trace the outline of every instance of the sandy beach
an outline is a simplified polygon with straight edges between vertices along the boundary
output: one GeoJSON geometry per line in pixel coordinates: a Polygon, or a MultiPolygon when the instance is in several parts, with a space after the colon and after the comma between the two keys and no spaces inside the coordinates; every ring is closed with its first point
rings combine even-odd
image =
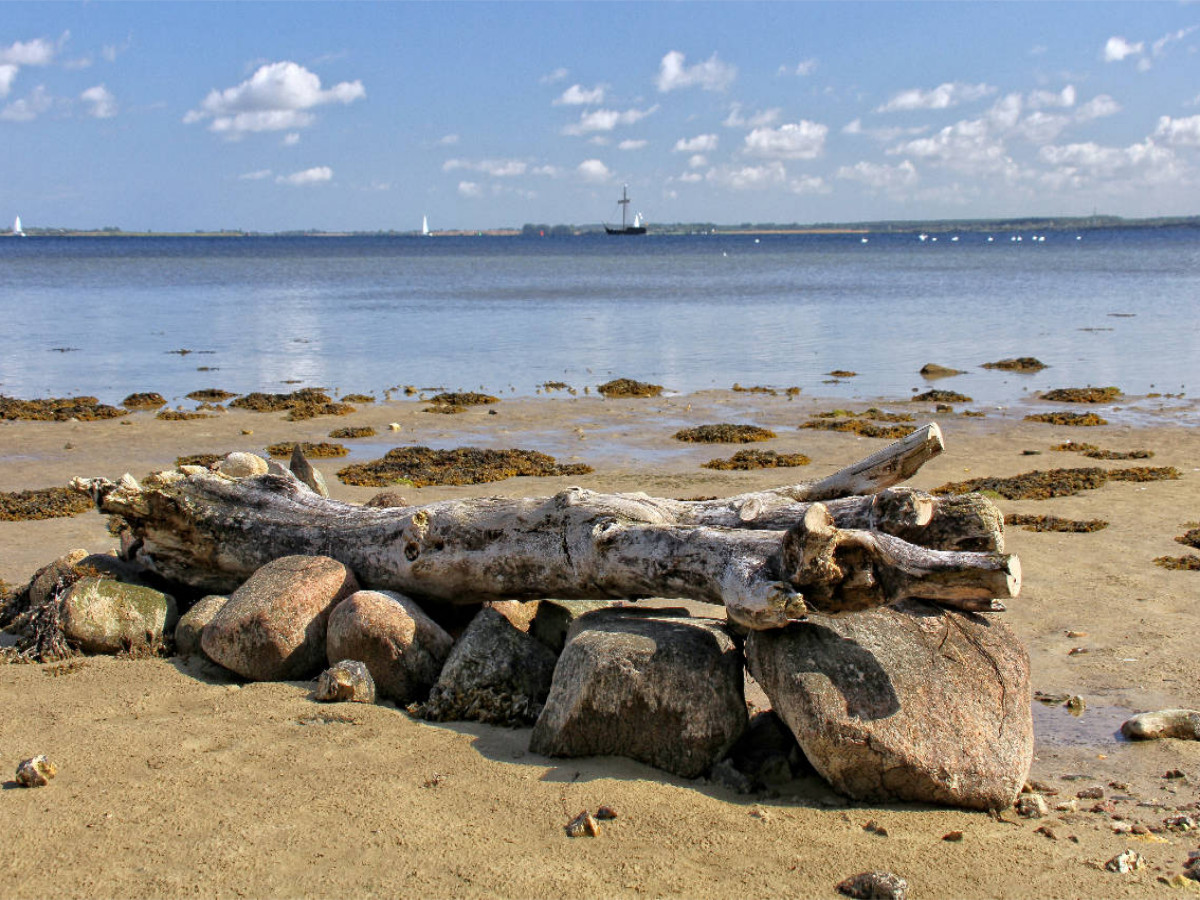
{"type": "MultiPolygon", "coordinates": [[[[941,424],[947,448],[908,484],[927,491],[947,482],[1055,468],[1174,466],[1180,479],[1139,483],[1111,481],[1097,489],[1049,500],[996,501],[1005,513],[1034,513],[1110,523],[1092,534],[1007,530],[1007,549],[1020,555],[1025,585],[1004,616],[1030,650],[1035,691],[1084,697],[1088,709],[1078,718],[1061,706],[1034,703],[1036,756],[1031,777],[1056,790],[1051,807],[1096,786],[1105,794],[1039,820],[915,806],[864,806],[838,797],[816,778],[798,779],[778,797],[745,796],[617,758],[549,759],[528,752],[529,729],[418,722],[391,705],[316,705],[309,683],[245,683],[202,660],[85,658],[72,664],[0,665],[0,768],[42,752],[58,763],[59,776],[45,789],[0,792],[0,822],[9,842],[2,896],[386,896],[573,897],[648,896],[833,897],[839,880],[879,868],[908,879],[911,897],[1120,897],[1159,894],[1200,843],[1200,832],[1118,833],[1124,823],[1155,827],[1184,809],[1197,815],[1200,742],[1128,743],[1115,735],[1122,721],[1140,710],[1200,706],[1196,637],[1200,629],[1200,572],[1167,570],[1153,560],[1190,552],[1174,540],[1200,520],[1200,433],[1195,402],[1131,398],[1100,410],[1113,424],[1085,429],[1028,422],[1018,406],[969,417],[902,400],[874,404],[941,424]],[[567,839],[563,827],[578,811],[605,804],[619,813],[596,839],[567,839]],[[1070,439],[1117,451],[1153,450],[1150,461],[1100,461],[1050,449],[1070,439]],[[1103,870],[1106,861],[1127,848],[1145,857],[1146,868],[1123,876],[1103,870]],[[887,836],[862,828],[873,819],[887,836]]],[[[281,441],[327,441],[333,428],[372,425],[377,437],[346,441],[353,462],[375,459],[394,446],[524,448],[594,467],[592,474],[457,487],[399,488],[412,504],[454,497],[548,495],[570,485],[681,498],[723,496],[822,477],[886,445],[885,440],[797,428],[813,413],[849,404],[729,391],[620,401],[568,395],[510,399],[453,416],[429,414],[417,398],[365,405],[349,416],[288,423],[281,414],[230,410],[196,421],[162,421],[148,411],[101,422],[0,422],[0,492],[64,485],[72,476],[141,477],[187,454],[256,451],[281,441]],[[808,467],[741,472],[700,468],[742,447],[682,443],[671,436],[683,426],[725,422],[764,425],[779,436],[755,447],[810,456],[808,467]]],[[[19,587],[41,566],[76,547],[100,553],[116,546],[101,515],[89,512],[72,518],[0,523],[0,580],[19,587]]],[[[380,489],[344,486],[334,475],[348,459],[315,460],[336,499],[364,502],[380,489]]]]}

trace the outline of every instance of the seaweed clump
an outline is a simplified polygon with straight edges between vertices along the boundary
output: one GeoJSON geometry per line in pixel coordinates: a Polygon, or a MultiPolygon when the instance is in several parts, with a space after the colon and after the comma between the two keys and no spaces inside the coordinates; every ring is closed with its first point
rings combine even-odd
{"type": "Polygon", "coordinates": [[[1200,527],[1189,529],[1184,535],[1175,537],[1175,541],[1184,545],[1200,549],[1200,527]]]}
{"type": "Polygon", "coordinates": [[[215,453],[199,453],[176,457],[175,461],[176,467],[189,466],[198,466],[207,468],[211,468],[223,459],[223,456],[215,453]]]}
{"type": "Polygon", "coordinates": [[[1054,389],[1046,392],[1041,395],[1040,399],[1054,402],[1087,403],[1095,404],[1112,402],[1122,397],[1122,391],[1113,385],[1106,387],[1066,388],[1054,389]]]}
{"type": "Polygon", "coordinates": [[[184,421],[213,418],[210,414],[202,412],[198,412],[182,410],[161,410],[155,418],[170,421],[184,421]]]}
{"type": "Polygon", "coordinates": [[[128,395],[120,404],[127,409],[157,409],[166,405],[166,399],[160,394],[156,392],[141,392],[128,395]]]}
{"type": "Polygon", "coordinates": [[[1050,515],[1040,515],[1011,513],[1004,516],[1004,525],[1018,525],[1029,531],[1044,532],[1090,533],[1108,527],[1109,523],[1102,519],[1084,520],[1073,520],[1050,515]]]}
{"type": "Polygon", "coordinates": [[[534,451],[516,449],[496,450],[468,447],[449,450],[435,450],[422,446],[394,448],[381,459],[347,466],[337,473],[339,479],[349,485],[383,487],[398,484],[409,484],[416,487],[435,485],[469,485],[504,480],[510,477],[580,475],[593,471],[589,466],[578,464],[560,465],[552,456],[534,451]]]}
{"type": "Polygon", "coordinates": [[[1154,451],[1139,449],[1128,451],[1120,451],[1104,450],[1094,445],[1083,442],[1072,442],[1068,441],[1050,448],[1055,451],[1062,451],[1077,452],[1089,458],[1109,460],[1153,459],[1154,451]]]}
{"type": "Polygon", "coordinates": [[[1109,480],[1141,482],[1178,479],[1181,473],[1173,467],[1138,467],[1116,470],[1107,470],[1097,467],[1072,469],[1038,470],[1011,477],[984,477],[945,484],[931,491],[936,495],[956,495],[975,492],[991,492],[1009,500],[1042,499],[1073,495],[1103,486],[1109,480]]]}
{"type": "Polygon", "coordinates": [[[474,392],[442,392],[429,399],[433,406],[427,407],[422,411],[445,414],[456,414],[464,412],[470,407],[482,405],[488,405],[500,402],[499,398],[486,394],[474,392]]]}
{"type": "Polygon", "coordinates": [[[1162,556],[1155,558],[1154,562],[1161,567],[1172,570],[1181,570],[1200,571],[1200,557],[1195,554],[1188,554],[1181,557],[1162,556]]]}
{"type": "Polygon", "coordinates": [[[96,397],[82,396],[67,398],[43,398],[25,401],[0,394],[0,419],[38,421],[95,421],[116,418],[126,415],[126,410],[100,403],[96,397]]]}
{"type": "Polygon", "coordinates": [[[633,380],[625,378],[618,378],[598,386],[597,391],[607,399],[620,398],[648,398],[660,396],[663,390],[663,386],[633,380]]]}
{"type": "Polygon", "coordinates": [[[275,393],[252,392],[230,402],[231,407],[259,412],[288,412],[286,418],[290,421],[299,421],[322,415],[346,415],[355,411],[355,407],[347,403],[334,402],[326,392],[317,388],[304,388],[287,394],[275,393]]]}
{"type": "Polygon", "coordinates": [[[715,459],[702,464],[703,468],[715,470],[737,470],[741,471],[802,466],[810,464],[812,459],[802,453],[782,454],[768,450],[741,450],[728,459],[715,459]]]}
{"type": "Polygon", "coordinates": [[[682,429],[674,434],[675,439],[687,442],[708,443],[746,443],[766,441],[775,438],[776,434],[771,430],[757,426],[741,424],[711,424],[682,429]]]}
{"type": "Polygon", "coordinates": [[[1051,413],[1030,414],[1025,416],[1025,420],[1057,425],[1081,427],[1089,427],[1100,426],[1108,424],[1107,420],[1094,413],[1079,413],[1058,411],[1051,413]]]}
{"type": "Polygon", "coordinates": [[[336,439],[343,439],[364,438],[376,436],[377,432],[371,426],[352,426],[333,430],[329,433],[329,437],[336,439]]]}
{"type": "Polygon", "coordinates": [[[938,389],[932,389],[912,397],[912,402],[962,403],[969,403],[974,401],[971,397],[953,391],[938,389]]]}
{"type": "Polygon", "coordinates": [[[982,368],[1025,373],[1032,373],[1040,371],[1048,366],[1033,357],[1018,357],[982,364],[982,368]]]}
{"type": "Polygon", "coordinates": [[[376,398],[370,395],[358,393],[344,395],[341,399],[342,402],[352,404],[371,404],[376,402],[376,398]]]}
{"type": "Polygon", "coordinates": [[[0,491],[0,521],[25,521],[70,517],[89,511],[93,506],[92,501],[87,496],[65,487],[54,487],[9,493],[0,491]]]}
{"type": "Polygon", "coordinates": [[[235,394],[219,389],[211,388],[193,391],[187,394],[186,397],[199,402],[212,403],[222,403],[236,396],[235,394]]]}
{"type": "Polygon", "coordinates": [[[306,458],[334,458],[348,455],[348,449],[340,444],[325,442],[314,443],[308,442],[281,442],[267,446],[267,450],[270,456],[280,458],[292,456],[295,447],[298,445],[306,458]]]}

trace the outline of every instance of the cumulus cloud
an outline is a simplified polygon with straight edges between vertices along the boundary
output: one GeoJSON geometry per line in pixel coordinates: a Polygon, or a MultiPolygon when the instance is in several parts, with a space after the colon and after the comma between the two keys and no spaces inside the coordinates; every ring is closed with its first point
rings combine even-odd
{"type": "Polygon", "coordinates": [[[606,86],[601,84],[587,90],[577,83],[567,88],[560,97],[553,101],[553,105],[593,105],[603,102],[606,92],[606,86]]]}
{"type": "Polygon", "coordinates": [[[1102,51],[1102,57],[1105,62],[1120,62],[1131,56],[1140,56],[1144,51],[1144,42],[1131,42],[1122,36],[1112,36],[1107,41],[1102,51]]]}
{"type": "Polygon", "coordinates": [[[629,151],[633,151],[643,149],[648,145],[648,141],[643,139],[628,139],[620,142],[617,146],[618,150],[629,151]]]}
{"type": "Polygon", "coordinates": [[[986,84],[969,84],[958,82],[947,82],[927,91],[916,88],[907,89],[895,95],[886,103],[876,108],[875,112],[885,112],[947,109],[968,102],[979,100],[996,92],[996,88],[986,84]]]}
{"type": "Polygon", "coordinates": [[[14,64],[0,64],[0,98],[5,97],[10,93],[12,84],[20,68],[14,64]]]}
{"type": "Polygon", "coordinates": [[[579,164],[577,168],[577,172],[584,181],[595,183],[602,183],[607,181],[611,178],[611,173],[607,166],[599,159],[588,159],[579,164]]]}
{"type": "Polygon", "coordinates": [[[39,85],[32,91],[28,97],[16,100],[8,104],[0,110],[0,121],[21,122],[28,122],[33,120],[50,109],[53,105],[53,99],[44,86],[39,85]]]}
{"type": "Polygon", "coordinates": [[[1059,92],[1040,90],[1032,91],[1027,101],[1030,108],[1035,109],[1055,107],[1068,108],[1074,106],[1077,98],[1077,93],[1074,85],[1068,85],[1059,92]]]}
{"type": "Polygon", "coordinates": [[[698,87],[710,91],[723,91],[736,79],[737,68],[720,60],[715,52],[708,60],[689,67],[685,65],[685,54],[679,51],[670,51],[660,60],[660,68],[656,83],[659,91],[665,93],[673,90],[692,87],[698,87]]]}
{"type": "Polygon", "coordinates": [[[787,123],[776,128],[765,127],[755,129],[746,136],[744,142],[744,150],[749,154],[772,159],[814,159],[823,152],[825,139],[828,133],[828,126],[806,120],[793,123],[787,123]]]}
{"type": "Polygon", "coordinates": [[[39,38],[26,42],[16,42],[6,47],[0,46],[0,64],[5,64],[19,66],[42,66],[49,65],[53,60],[57,49],[55,44],[45,39],[39,38]]]}
{"type": "Polygon", "coordinates": [[[461,159],[449,159],[443,165],[443,171],[467,170],[480,172],[496,178],[514,177],[526,174],[529,169],[528,163],[518,159],[487,159],[476,161],[461,159]]]}
{"type": "Polygon", "coordinates": [[[294,130],[310,126],[316,117],[309,111],[316,107],[333,103],[349,104],[366,96],[361,81],[342,82],[324,90],[318,75],[293,62],[285,61],[262,65],[247,81],[222,91],[212,90],[198,108],[187,113],[183,121],[188,124],[211,119],[209,130],[232,137],[239,137],[247,133],[281,130],[294,130]]]}
{"type": "Polygon", "coordinates": [[[1056,171],[1048,174],[1048,178],[1061,185],[1080,186],[1099,180],[1126,179],[1126,187],[1142,184],[1164,184],[1176,181],[1183,174],[1178,160],[1171,148],[1161,146],[1149,138],[1141,142],[1125,147],[1107,147],[1091,142],[1042,147],[1038,155],[1043,161],[1057,167],[1056,171]]]}
{"type": "Polygon", "coordinates": [[[856,181],[874,189],[894,191],[914,185],[918,179],[916,168],[911,161],[906,160],[895,166],[861,161],[852,166],[841,166],[836,173],[836,177],[845,180],[856,181]]]}
{"type": "Polygon", "coordinates": [[[117,113],[117,105],[115,97],[104,85],[97,85],[82,92],[79,99],[85,104],[87,115],[99,119],[105,119],[115,117],[117,113]]]}
{"type": "Polygon", "coordinates": [[[566,135],[580,136],[596,132],[609,132],[613,130],[619,125],[629,125],[638,122],[657,111],[658,107],[654,106],[646,110],[632,109],[621,111],[602,109],[581,114],[579,122],[565,127],[561,132],[566,135]]]}
{"type": "Polygon", "coordinates": [[[702,168],[708,165],[708,158],[702,154],[695,154],[690,157],[688,162],[689,168],[695,169],[702,168]]]}
{"type": "Polygon", "coordinates": [[[478,183],[464,180],[459,182],[457,189],[460,196],[471,198],[476,198],[482,195],[481,187],[478,183]]]}
{"type": "Polygon", "coordinates": [[[719,137],[715,134],[702,134],[689,139],[679,139],[673,147],[673,152],[694,153],[710,152],[716,149],[719,137]]]}
{"type": "Polygon", "coordinates": [[[733,190],[753,190],[783,184],[788,176],[783,162],[773,161],[764,164],[738,167],[723,167],[710,170],[705,176],[708,181],[733,190]]]}
{"type": "Polygon", "coordinates": [[[734,103],[731,108],[730,114],[722,123],[725,127],[736,128],[755,128],[772,125],[779,120],[781,113],[781,108],[772,108],[755,112],[748,115],[743,115],[741,103],[734,103]]]}
{"type": "Polygon", "coordinates": [[[295,146],[300,142],[301,138],[300,134],[296,132],[291,132],[284,136],[282,140],[283,146],[295,146]]]}
{"type": "Polygon", "coordinates": [[[295,186],[304,186],[322,183],[330,181],[333,176],[333,170],[327,166],[319,166],[296,172],[286,176],[282,175],[277,177],[275,182],[295,186]]]}
{"type": "Polygon", "coordinates": [[[559,67],[550,73],[541,77],[539,80],[541,84],[551,84],[559,82],[567,78],[569,74],[569,70],[563,67],[559,67]]]}
{"type": "Polygon", "coordinates": [[[1120,104],[1110,96],[1106,94],[1102,94],[1083,104],[1077,109],[1075,117],[1077,121],[1084,122],[1113,115],[1121,110],[1120,104]]]}
{"type": "Polygon", "coordinates": [[[1154,133],[1154,137],[1174,146],[1195,147],[1200,147],[1200,114],[1186,118],[1178,119],[1167,116],[1160,117],[1157,127],[1154,133]]]}

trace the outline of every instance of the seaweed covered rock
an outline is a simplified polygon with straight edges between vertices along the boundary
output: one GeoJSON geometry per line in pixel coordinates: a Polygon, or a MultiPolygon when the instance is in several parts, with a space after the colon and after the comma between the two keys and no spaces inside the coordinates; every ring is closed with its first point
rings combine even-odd
{"type": "Polygon", "coordinates": [[[360,660],[365,664],[380,695],[400,703],[407,703],[425,695],[436,681],[453,645],[453,639],[410,598],[396,592],[364,590],[350,595],[335,608],[329,618],[326,641],[326,655],[329,662],[347,659],[360,660]]]}
{"type": "Polygon", "coordinates": [[[359,588],[354,575],[342,564],[328,557],[316,556],[285,556],[268,563],[260,568],[230,596],[228,601],[203,630],[200,647],[211,660],[247,679],[259,681],[277,681],[311,678],[326,662],[326,628],[329,615],[335,606],[359,588]]]}
{"type": "Polygon", "coordinates": [[[173,630],[177,616],[175,600],[170,596],[147,587],[122,583],[108,578],[85,577],[77,580],[63,597],[60,618],[62,631],[68,642],[87,653],[100,654],[115,654],[125,651],[156,651],[163,645],[164,636],[173,630]]]}
{"type": "Polygon", "coordinates": [[[842,618],[815,617],[780,630],[750,633],[745,647],[749,668],[795,736],[809,761],[835,789],[857,800],[877,802],[920,802],[980,809],[1004,809],[1012,804],[1023,786],[1032,761],[1033,741],[1028,654],[1010,629],[994,617],[949,611],[912,600],[842,618]]]}
{"type": "Polygon", "coordinates": [[[745,730],[748,721],[743,691],[743,665],[738,646],[716,619],[653,616],[620,609],[594,612],[575,621],[556,669],[550,694],[532,735],[531,750],[545,755],[566,757],[612,755],[628,757],[687,778],[699,777],[721,759],[745,730]]]}
{"type": "Polygon", "coordinates": [[[475,720],[490,724],[519,726],[533,723],[537,719],[550,688],[556,661],[555,655],[540,642],[515,626],[499,610],[484,608],[473,619],[452,650],[426,703],[412,708],[414,714],[432,721],[475,720]]]}

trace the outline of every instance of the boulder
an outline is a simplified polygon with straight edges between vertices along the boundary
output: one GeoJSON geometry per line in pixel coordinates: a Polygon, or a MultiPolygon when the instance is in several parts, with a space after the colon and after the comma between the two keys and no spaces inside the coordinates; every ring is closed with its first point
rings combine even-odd
{"type": "Polygon", "coordinates": [[[326,640],[326,657],[330,665],[339,660],[360,660],[366,665],[380,695],[400,703],[406,703],[425,696],[436,680],[452,648],[453,639],[411,599],[399,593],[363,590],[352,594],[340,603],[330,615],[326,640]]]}
{"type": "Polygon", "coordinates": [[[487,723],[518,726],[533,723],[540,714],[553,677],[556,659],[552,652],[535,639],[515,626],[499,610],[484,608],[477,614],[453,648],[426,703],[412,709],[415,714],[433,721],[475,720],[487,723]]]}
{"type": "Polygon", "coordinates": [[[300,445],[296,443],[290,461],[290,472],[321,497],[328,498],[329,492],[325,481],[320,471],[313,467],[302,451],[300,445]]]}
{"type": "Polygon", "coordinates": [[[76,565],[88,558],[89,553],[82,549],[74,549],[36,572],[29,585],[29,608],[37,609],[43,606],[56,590],[68,588],[79,576],[74,570],[76,565]]]}
{"type": "Polygon", "coordinates": [[[1033,737],[1028,653],[1012,631],[996,617],[944,610],[916,600],[838,618],[814,617],[778,630],[750,633],[745,651],[750,670],[795,736],[808,760],[835,790],[859,800],[875,802],[918,802],[978,809],[1003,809],[1011,806],[1024,784],[1032,761],[1033,737]]]}
{"type": "Polygon", "coordinates": [[[354,576],[343,564],[325,556],[288,556],[274,560],[259,569],[231,595],[228,601],[201,632],[201,649],[211,660],[245,678],[257,681],[280,681],[312,678],[326,662],[326,629],[329,616],[335,606],[359,588],[354,576]]]}
{"type": "Polygon", "coordinates": [[[376,701],[376,686],[365,664],[356,660],[342,660],[320,674],[313,698],[320,702],[356,702],[372,704],[376,701]]]}
{"type": "Polygon", "coordinates": [[[208,595],[196,602],[179,620],[174,633],[175,651],[178,656],[189,656],[201,654],[201,635],[204,628],[228,601],[227,597],[216,595],[208,595]]]}
{"type": "Polygon", "coordinates": [[[582,616],[595,611],[616,606],[621,601],[605,600],[567,600],[547,599],[539,602],[533,619],[529,628],[530,633],[555,653],[560,654],[566,642],[568,632],[572,624],[582,616]]]}
{"type": "Polygon", "coordinates": [[[718,619],[650,615],[651,611],[615,609],[592,613],[575,621],[554,673],[553,685],[531,739],[531,750],[545,755],[565,757],[615,755],[637,760],[689,779],[702,775],[723,757],[747,727],[747,717],[743,689],[743,665],[738,646],[718,619]]]}
{"type": "Polygon", "coordinates": [[[147,587],[127,584],[106,578],[86,577],[78,579],[63,597],[60,620],[63,635],[71,645],[91,654],[112,654],[132,650],[154,650],[162,646],[164,635],[174,629],[177,616],[175,600],[170,596],[147,587]]]}
{"type": "Polygon", "coordinates": [[[229,454],[217,464],[217,471],[224,475],[234,478],[249,477],[267,474],[268,470],[268,465],[265,459],[252,453],[236,451],[229,454]]]}

